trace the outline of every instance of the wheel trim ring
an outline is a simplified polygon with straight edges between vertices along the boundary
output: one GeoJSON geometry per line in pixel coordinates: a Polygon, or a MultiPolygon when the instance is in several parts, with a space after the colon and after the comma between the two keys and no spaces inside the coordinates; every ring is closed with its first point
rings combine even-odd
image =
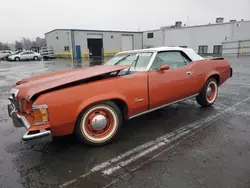
{"type": "Polygon", "coordinates": [[[206,98],[208,103],[213,103],[215,100],[217,96],[217,84],[214,82],[210,82],[207,88],[206,93],[206,98]],[[208,89],[211,88],[211,93],[209,97],[208,95],[208,89]]]}
{"type": "Polygon", "coordinates": [[[81,122],[81,128],[82,134],[85,138],[91,142],[97,143],[104,142],[111,138],[115,133],[118,127],[118,117],[115,111],[113,110],[108,106],[104,105],[99,105],[101,106],[95,106],[90,109],[84,114],[82,119],[81,122]],[[113,118],[113,126],[109,128],[111,129],[109,131],[108,129],[108,134],[103,135],[105,136],[99,137],[94,137],[92,133],[90,132],[88,132],[88,130],[85,125],[86,125],[85,123],[89,114],[95,110],[98,109],[103,109],[109,111],[113,118]]]}

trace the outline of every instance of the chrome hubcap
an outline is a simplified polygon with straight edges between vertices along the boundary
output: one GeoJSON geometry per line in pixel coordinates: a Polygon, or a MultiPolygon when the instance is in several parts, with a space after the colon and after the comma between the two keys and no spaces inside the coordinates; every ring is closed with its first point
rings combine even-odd
{"type": "Polygon", "coordinates": [[[95,130],[101,130],[105,128],[107,124],[107,120],[105,116],[103,115],[97,115],[92,119],[91,124],[92,128],[95,130]]]}
{"type": "Polygon", "coordinates": [[[207,97],[210,97],[212,93],[212,89],[213,88],[209,87],[207,89],[207,97]]]}

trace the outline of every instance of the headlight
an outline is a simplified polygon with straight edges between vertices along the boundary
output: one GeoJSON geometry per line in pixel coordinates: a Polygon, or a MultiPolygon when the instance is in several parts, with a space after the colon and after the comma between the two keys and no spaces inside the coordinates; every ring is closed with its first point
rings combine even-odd
{"type": "Polygon", "coordinates": [[[39,125],[48,123],[49,119],[48,114],[48,109],[47,105],[39,105],[37,106],[33,106],[32,108],[35,120],[35,125],[39,125]]]}

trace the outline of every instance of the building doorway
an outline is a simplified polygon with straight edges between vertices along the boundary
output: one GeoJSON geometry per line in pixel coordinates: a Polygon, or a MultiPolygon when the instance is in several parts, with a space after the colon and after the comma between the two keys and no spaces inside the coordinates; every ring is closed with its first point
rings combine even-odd
{"type": "Polygon", "coordinates": [[[88,38],[87,41],[88,45],[89,53],[90,58],[101,57],[103,56],[103,51],[102,53],[103,45],[103,41],[102,39],[98,39],[88,38]]]}

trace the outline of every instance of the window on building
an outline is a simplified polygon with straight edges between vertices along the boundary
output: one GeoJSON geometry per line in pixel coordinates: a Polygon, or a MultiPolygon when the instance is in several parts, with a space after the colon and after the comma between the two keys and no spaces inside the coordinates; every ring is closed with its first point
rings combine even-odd
{"type": "Polygon", "coordinates": [[[69,46],[64,46],[64,51],[69,51],[69,46]]]}
{"type": "Polygon", "coordinates": [[[208,46],[206,45],[202,45],[198,47],[198,53],[201,54],[207,54],[208,52],[208,46]]]}
{"type": "Polygon", "coordinates": [[[154,38],[154,33],[147,33],[147,38],[154,38]]]}
{"type": "Polygon", "coordinates": [[[218,55],[222,53],[222,45],[214,45],[213,52],[213,54],[218,54],[218,55]]]}
{"type": "Polygon", "coordinates": [[[179,51],[168,51],[166,52],[159,52],[157,55],[151,68],[151,70],[157,70],[162,66],[166,64],[168,64],[170,68],[170,69],[174,69],[185,66],[187,64],[191,62],[186,56],[179,51]]]}

